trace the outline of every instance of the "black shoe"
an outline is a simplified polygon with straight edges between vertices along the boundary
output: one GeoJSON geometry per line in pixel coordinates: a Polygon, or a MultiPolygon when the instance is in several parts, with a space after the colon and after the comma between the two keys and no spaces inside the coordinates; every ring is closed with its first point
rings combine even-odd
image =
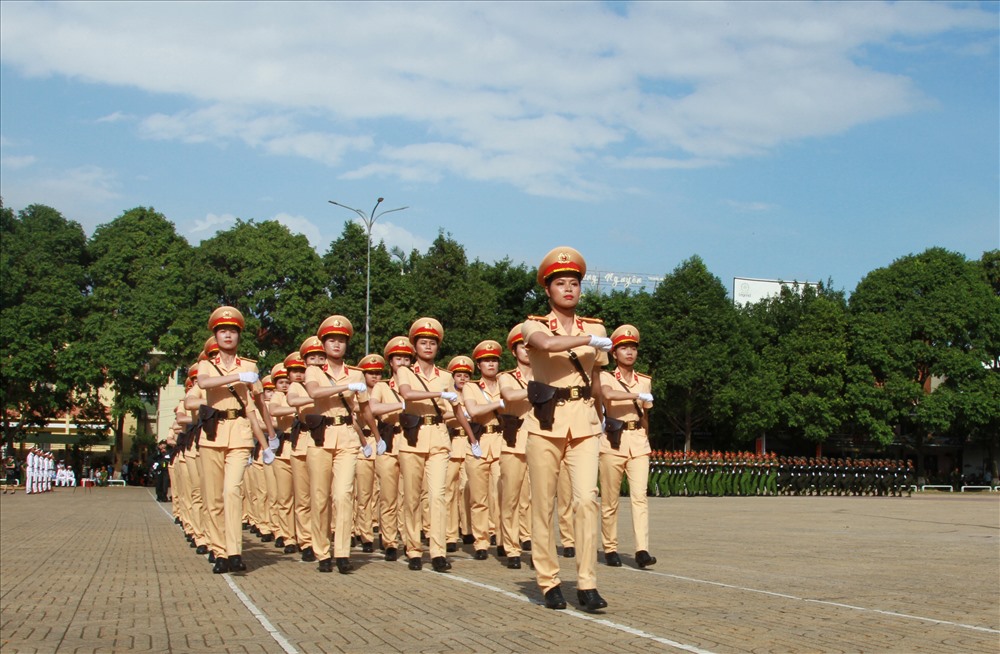
{"type": "Polygon", "coordinates": [[[374,548],[373,543],[369,542],[362,542],[362,553],[374,553],[374,548]]]}
{"type": "Polygon", "coordinates": [[[425,545],[429,544],[429,539],[425,531],[422,530],[420,536],[421,543],[425,545]]]}
{"type": "Polygon", "coordinates": [[[409,559],[408,568],[414,571],[418,571],[422,569],[422,562],[420,557],[412,557],[409,559]]]}
{"type": "Polygon", "coordinates": [[[507,556],[505,548],[502,546],[497,546],[496,552],[498,557],[505,557],[507,556]]]}
{"type": "Polygon", "coordinates": [[[457,543],[447,543],[446,546],[446,552],[450,553],[454,553],[457,552],[458,548],[457,543]]]}
{"type": "Polygon", "coordinates": [[[607,603],[600,595],[596,589],[589,589],[587,590],[578,590],[577,593],[578,602],[583,609],[589,612],[596,611],[607,607],[607,603]]]}
{"type": "Polygon", "coordinates": [[[462,536],[462,540],[463,544],[472,544],[475,542],[475,538],[473,535],[469,534],[465,534],[462,536]]]}
{"type": "Polygon", "coordinates": [[[508,557],[507,564],[508,569],[521,569],[521,560],[519,556],[512,556],[508,557]]]}
{"type": "Polygon", "coordinates": [[[193,538],[189,540],[189,547],[194,548],[195,548],[198,546],[193,538]]]}
{"type": "MultiPolygon", "coordinates": [[[[181,521],[179,517],[175,517],[174,520],[174,524],[180,525],[181,523],[181,521]]],[[[167,501],[165,498],[161,501],[167,501]]]]}
{"type": "Polygon", "coordinates": [[[193,535],[189,533],[185,533],[185,539],[190,542],[193,542],[194,538],[194,536],[193,535]]]}
{"type": "Polygon", "coordinates": [[[322,573],[328,573],[332,572],[333,568],[333,558],[325,558],[327,559],[320,560],[318,564],[318,571],[322,573]]]}
{"type": "Polygon", "coordinates": [[[606,564],[610,567],[622,567],[622,562],[618,552],[611,552],[605,552],[605,560],[606,564]]]}
{"type": "Polygon", "coordinates": [[[356,537],[352,535],[350,541],[350,547],[353,548],[356,546],[357,541],[356,537]]]}
{"type": "Polygon", "coordinates": [[[229,557],[229,567],[231,571],[235,572],[239,572],[246,571],[247,567],[243,561],[241,555],[233,555],[229,557]]]}
{"type": "Polygon", "coordinates": [[[250,532],[255,535],[260,535],[260,531],[256,525],[254,525],[249,528],[250,532]]]}
{"type": "Polygon", "coordinates": [[[275,539],[274,538],[273,534],[263,534],[261,537],[261,542],[268,543],[266,542],[271,542],[275,539]]]}
{"type": "Polygon", "coordinates": [[[522,552],[527,552],[531,551],[532,544],[530,540],[526,540],[521,543],[521,548],[522,552]]]}
{"type": "Polygon", "coordinates": [[[302,561],[307,562],[315,562],[316,558],[315,554],[311,546],[302,550],[302,561]]]}
{"type": "Polygon", "coordinates": [[[390,547],[386,548],[384,557],[385,561],[390,561],[388,562],[396,561],[398,557],[398,553],[396,547],[390,547]]]}
{"type": "Polygon", "coordinates": [[[337,569],[340,574],[348,574],[353,568],[349,558],[345,557],[338,557],[335,561],[337,569]]]}
{"type": "Polygon", "coordinates": [[[242,529],[245,530],[249,530],[250,526],[249,523],[245,522],[243,523],[242,524],[242,529]]]}
{"type": "Polygon", "coordinates": [[[575,547],[565,547],[563,550],[563,558],[575,558],[575,547]]]}
{"type": "Polygon", "coordinates": [[[473,559],[478,560],[486,560],[488,557],[488,551],[484,549],[480,549],[475,551],[473,559]]]}
{"type": "Polygon", "coordinates": [[[228,560],[221,556],[216,558],[215,563],[212,572],[215,574],[221,574],[228,573],[230,569],[228,560]]]}
{"type": "Polygon", "coordinates": [[[490,545],[492,546],[496,546],[497,544],[496,536],[491,534],[490,539],[490,545]]]}
{"type": "Polygon", "coordinates": [[[200,555],[204,555],[208,553],[208,547],[205,545],[201,545],[196,548],[196,554],[200,555]]]}
{"type": "Polygon", "coordinates": [[[275,539],[274,543],[274,547],[280,549],[285,547],[285,541],[283,537],[279,537],[275,539]]]}
{"type": "Polygon", "coordinates": [[[298,546],[294,545],[285,545],[283,549],[283,553],[287,554],[291,554],[296,552],[298,546]]]}
{"type": "Polygon", "coordinates": [[[648,551],[643,550],[636,552],[635,559],[637,564],[641,569],[653,565],[657,562],[657,559],[649,554],[648,551]]]}
{"type": "Polygon", "coordinates": [[[452,566],[445,557],[434,557],[431,561],[434,572],[445,572],[451,569],[452,566]]]}
{"type": "Polygon", "coordinates": [[[565,600],[561,592],[560,586],[556,586],[548,591],[544,594],[544,603],[546,608],[558,610],[565,609],[567,605],[565,600]]]}

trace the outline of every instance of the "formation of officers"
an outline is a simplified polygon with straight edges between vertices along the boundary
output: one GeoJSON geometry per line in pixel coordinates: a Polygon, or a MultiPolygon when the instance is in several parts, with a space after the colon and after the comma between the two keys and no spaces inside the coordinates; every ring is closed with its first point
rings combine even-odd
{"type": "MultiPolygon", "coordinates": [[[[522,552],[529,551],[546,608],[564,609],[554,522],[558,522],[563,558],[575,558],[579,606],[591,612],[608,606],[595,584],[599,534],[608,566],[621,566],[617,535],[618,492],[599,494],[598,487],[619,488],[624,481],[644,492],[651,472],[647,414],[653,403],[650,378],[634,370],[641,335],[631,324],[618,327],[609,337],[601,321],[576,315],[586,263],[580,253],[567,246],[553,249],[540,264],[537,279],[549,298],[550,312],[512,327],[505,342],[518,364],[513,370],[499,371],[502,344],[488,339],[478,344],[470,357],[458,356],[440,368],[436,358],[446,330],[436,318],[424,317],[413,322],[408,334],[391,338],[381,354],[368,354],[353,367],[344,360],[354,327],[345,316],[331,315],[298,348],[261,378],[255,362],[237,354],[245,319],[235,307],[220,307],[212,313],[207,324],[211,334],[197,363],[190,368],[185,399],[176,411],[174,453],[170,466],[176,517],[198,554],[207,554],[216,574],[247,569],[241,555],[245,528],[287,554],[317,562],[319,572],[350,573],[352,542],[373,553],[376,529],[387,561],[404,556],[410,570],[421,570],[425,547],[434,572],[449,571],[448,553],[470,543],[476,560],[487,560],[491,546],[511,570],[520,568],[522,552]]],[[[649,553],[647,492],[631,493],[636,564],[642,569],[657,562],[649,553]]]]}

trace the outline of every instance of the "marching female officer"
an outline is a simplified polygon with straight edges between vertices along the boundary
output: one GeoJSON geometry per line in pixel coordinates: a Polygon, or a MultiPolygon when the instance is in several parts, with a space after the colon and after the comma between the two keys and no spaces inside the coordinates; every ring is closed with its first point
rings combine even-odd
{"type": "Polygon", "coordinates": [[[641,568],[654,564],[657,560],[648,553],[648,513],[647,484],[649,477],[649,459],[651,451],[648,435],[648,410],[652,407],[651,378],[634,371],[639,341],[639,329],[627,324],[615,330],[611,337],[613,347],[612,354],[617,364],[614,371],[602,373],[601,380],[606,420],[606,433],[602,436],[599,466],[602,492],[602,537],[606,565],[619,568],[622,564],[618,553],[617,526],[620,489],[623,474],[627,474],[629,485],[637,565],[641,568]]]}
{"type": "Polygon", "coordinates": [[[432,318],[420,318],[411,325],[409,336],[418,360],[412,370],[403,366],[396,370],[396,380],[406,407],[400,419],[404,434],[399,456],[404,490],[405,547],[411,570],[421,570],[421,494],[425,481],[430,509],[430,553],[433,570],[445,573],[451,566],[446,557],[445,537],[447,521],[445,498],[446,476],[451,443],[446,424],[453,417],[459,420],[474,451],[478,455],[478,445],[463,411],[455,409],[458,399],[451,374],[438,368],[434,363],[444,332],[440,322],[432,318]]]}
{"type": "Polygon", "coordinates": [[[528,427],[527,460],[531,480],[533,556],[537,582],[543,592],[547,609],[563,609],[566,605],[560,588],[559,569],[553,531],[553,506],[561,463],[565,460],[573,492],[575,542],[577,546],[577,599],[583,609],[593,611],[606,607],[607,603],[596,590],[596,537],[599,515],[597,479],[600,436],[602,431],[600,409],[600,373],[612,344],[599,320],[579,317],[574,313],[581,297],[581,282],[587,268],[580,252],[570,247],[559,247],[546,254],[539,267],[537,278],[548,296],[551,312],[543,317],[532,316],[523,323],[522,334],[527,344],[534,380],[529,384],[528,396],[534,408],[526,420],[528,427]]]}
{"type": "Polygon", "coordinates": [[[361,371],[345,364],[348,340],[353,334],[353,326],[345,316],[333,315],[322,322],[317,333],[326,354],[326,363],[323,367],[311,366],[307,368],[304,386],[314,405],[302,411],[303,419],[310,429],[307,462],[310,480],[313,548],[320,572],[331,572],[335,561],[338,572],[346,575],[352,568],[349,557],[353,518],[353,496],[358,448],[367,446],[361,441],[360,428],[355,428],[354,415],[358,414],[363,424],[377,434],[375,421],[368,404],[368,388],[361,371]],[[335,512],[333,554],[331,558],[330,520],[331,506],[335,512]]]}
{"type": "MultiPolygon", "coordinates": [[[[498,501],[500,478],[500,457],[502,441],[499,413],[505,406],[500,394],[500,387],[497,379],[501,346],[496,341],[487,340],[477,344],[472,356],[480,370],[480,381],[467,383],[462,390],[463,403],[473,422],[478,423],[482,430],[479,440],[481,451],[481,457],[467,457],[465,463],[468,480],[475,554],[475,560],[486,560],[490,539],[490,525],[499,530],[500,520],[498,501]]],[[[504,544],[498,540],[498,555],[504,555],[504,544]]]]}
{"type": "Polygon", "coordinates": [[[508,333],[507,344],[517,362],[516,368],[498,375],[501,396],[506,406],[501,410],[504,420],[502,436],[504,440],[500,457],[500,544],[507,554],[507,568],[518,570],[521,566],[520,554],[525,545],[530,546],[530,490],[528,483],[526,452],[527,432],[524,419],[531,410],[531,405],[527,398],[527,384],[533,379],[527,352],[523,342],[522,324],[518,324],[508,333]]]}
{"type": "Polygon", "coordinates": [[[246,570],[242,557],[242,483],[255,436],[269,465],[275,458],[261,429],[262,423],[270,438],[275,437],[265,405],[260,406],[264,419],[258,422],[256,403],[260,398],[254,386],[260,379],[255,361],[241,358],[237,352],[244,323],[243,315],[235,307],[223,306],[212,312],[207,326],[213,332],[219,348],[217,355],[199,363],[197,385],[207,393],[205,405],[211,409],[202,416],[203,430],[200,446],[202,469],[202,494],[208,520],[208,532],[216,558],[213,573],[246,570]]]}
{"type": "Polygon", "coordinates": [[[309,432],[301,423],[303,412],[312,406],[312,401],[303,385],[308,367],[320,367],[325,364],[326,356],[322,344],[316,336],[308,336],[300,346],[298,354],[294,353],[288,355],[285,360],[285,366],[289,373],[290,384],[286,397],[287,404],[296,410],[301,430],[291,446],[291,461],[293,488],[293,508],[295,519],[296,541],[303,562],[315,562],[312,513],[311,506],[311,486],[307,458],[309,444],[313,443],[309,432]]]}

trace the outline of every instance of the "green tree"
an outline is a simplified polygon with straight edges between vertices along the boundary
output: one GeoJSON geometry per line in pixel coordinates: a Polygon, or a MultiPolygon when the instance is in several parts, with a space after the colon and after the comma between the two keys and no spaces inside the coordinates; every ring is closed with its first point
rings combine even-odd
{"type": "Polygon", "coordinates": [[[41,205],[31,205],[15,215],[11,209],[0,206],[0,380],[2,395],[4,440],[9,445],[25,425],[42,426],[59,413],[70,411],[76,402],[90,402],[99,384],[99,369],[93,362],[74,356],[81,339],[81,324],[86,315],[86,302],[88,253],[85,234],[78,223],[66,220],[57,210],[41,205]],[[11,416],[19,417],[18,427],[11,424],[11,416]]]}
{"type": "Polygon", "coordinates": [[[990,355],[983,327],[995,324],[997,308],[996,294],[990,286],[982,266],[970,265],[963,255],[932,247],[921,254],[903,257],[889,266],[871,272],[862,279],[850,300],[852,361],[867,373],[868,380],[856,380],[868,389],[857,411],[884,425],[872,434],[884,442],[889,442],[893,430],[921,454],[927,438],[948,433],[969,410],[970,396],[982,397],[984,371],[990,355]]]}
{"type": "Polygon", "coordinates": [[[224,305],[234,306],[243,313],[246,323],[241,342],[241,354],[257,360],[262,375],[292,351],[297,350],[303,339],[315,332],[323,318],[334,312],[333,307],[342,298],[331,298],[325,283],[322,261],[305,236],[293,233],[276,221],[238,221],[232,228],[202,242],[194,252],[193,300],[180,331],[193,334],[188,338],[199,350],[210,334],[205,325],[213,308],[224,305]]]}
{"type": "Polygon", "coordinates": [[[708,271],[703,261],[696,255],[682,263],[662,281],[652,295],[651,314],[656,317],[643,340],[644,356],[649,358],[653,378],[656,403],[651,416],[654,424],[684,437],[684,450],[690,450],[694,433],[711,431],[724,410],[720,403],[720,393],[731,380],[734,370],[734,362],[745,356],[746,340],[740,333],[738,315],[721,281],[708,271]]]}
{"type": "Polygon", "coordinates": [[[114,465],[119,468],[122,460],[125,415],[131,414],[141,421],[155,404],[158,392],[181,362],[180,353],[161,349],[161,339],[168,333],[178,311],[184,306],[186,279],[186,262],[191,258],[191,247],[176,232],[173,224],[151,208],[140,207],[128,211],[109,223],[99,226],[90,241],[90,249],[93,259],[88,269],[91,291],[83,327],[84,341],[80,350],[101,366],[106,382],[114,393],[111,410],[114,432],[114,465]]]}

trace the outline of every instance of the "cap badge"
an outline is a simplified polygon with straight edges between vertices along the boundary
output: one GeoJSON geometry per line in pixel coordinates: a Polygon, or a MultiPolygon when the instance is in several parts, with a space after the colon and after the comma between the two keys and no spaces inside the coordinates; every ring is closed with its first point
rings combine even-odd
{"type": "Polygon", "coordinates": [[[232,312],[228,310],[225,310],[222,314],[222,318],[228,319],[232,318],[232,312]]]}
{"type": "Polygon", "coordinates": [[[560,252],[557,258],[557,260],[561,263],[565,263],[570,260],[568,259],[570,258],[568,254],[564,252],[560,252]]]}

